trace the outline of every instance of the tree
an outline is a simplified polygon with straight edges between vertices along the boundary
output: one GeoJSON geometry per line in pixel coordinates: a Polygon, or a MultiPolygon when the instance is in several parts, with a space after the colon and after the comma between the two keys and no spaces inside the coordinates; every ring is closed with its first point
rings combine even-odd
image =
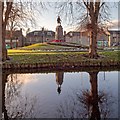
{"type": "Polygon", "coordinates": [[[79,25],[80,27],[80,25],[88,30],[90,34],[90,38],[89,53],[89,57],[92,58],[96,58],[98,57],[97,50],[97,35],[100,29],[102,28],[100,28],[101,24],[103,26],[105,22],[109,20],[108,15],[109,17],[109,13],[108,11],[110,10],[108,10],[110,6],[108,5],[108,1],[107,3],[102,1],[103,0],[82,0],[82,3],[81,0],[77,0],[76,2],[72,2],[71,0],[66,1],[68,2],[60,3],[56,3],[58,4],[57,8],[59,12],[59,15],[62,11],[65,15],[65,16],[70,17],[67,19],[73,19],[73,21],[77,22],[79,25]]]}
{"type": "MultiPolygon", "coordinates": [[[[2,60],[2,18],[0,18],[0,63],[2,60]]],[[[2,16],[2,2],[0,2],[0,16],[2,16]]]]}
{"type": "Polygon", "coordinates": [[[26,1],[27,2],[21,1],[21,0],[17,2],[13,2],[13,0],[9,0],[1,2],[2,4],[2,61],[4,61],[10,58],[8,57],[7,53],[5,41],[6,30],[6,26],[11,24],[11,28],[13,31],[13,29],[16,25],[20,27],[21,25],[25,25],[26,26],[30,24],[34,25],[35,23],[35,13],[37,12],[41,13],[40,8],[44,8],[45,4],[41,2],[36,2],[36,3],[30,0],[26,1]]]}
{"type": "Polygon", "coordinates": [[[6,47],[5,40],[6,30],[6,26],[8,22],[9,17],[12,7],[13,3],[12,0],[8,0],[5,4],[5,2],[2,2],[2,61],[4,61],[8,59],[6,47]]]}
{"type": "Polygon", "coordinates": [[[25,28],[27,23],[30,21],[33,23],[31,24],[35,24],[35,20],[32,15],[31,17],[29,13],[28,15],[28,12],[24,9],[26,9],[26,4],[24,5],[18,2],[19,3],[14,3],[11,10],[9,17],[8,23],[7,24],[7,28],[5,29],[9,30],[10,34],[10,39],[11,49],[12,47],[12,40],[14,36],[14,33],[17,29],[22,28],[24,29],[25,28]]]}

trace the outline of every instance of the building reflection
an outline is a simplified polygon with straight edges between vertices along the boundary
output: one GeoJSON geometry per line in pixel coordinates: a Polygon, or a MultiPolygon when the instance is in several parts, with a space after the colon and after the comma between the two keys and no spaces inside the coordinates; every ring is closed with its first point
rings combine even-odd
{"type": "Polygon", "coordinates": [[[56,72],[56,82],[58,86],[57,91],[59,95],[61,92],[61,86],[63,83],[64,76],[64,72],[56,72]]]}

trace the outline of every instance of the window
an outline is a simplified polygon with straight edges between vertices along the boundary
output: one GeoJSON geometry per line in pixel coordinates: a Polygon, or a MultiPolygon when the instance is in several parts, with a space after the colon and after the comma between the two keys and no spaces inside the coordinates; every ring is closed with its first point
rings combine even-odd
{"type": "Polygon", "coordinates": [[[52,33],[51,32],[47,32],[47,34],[48,36],[52,36],[52,33]]]}
{"type": "Polygon", "coordinates": [[[34,32],[34,35],[38,35],[38,32],[34,32]]]}
{"type": "Polygon", "coordinates": [[[116,33],[113,33],[113,37],[116,37],[116,33]]]}

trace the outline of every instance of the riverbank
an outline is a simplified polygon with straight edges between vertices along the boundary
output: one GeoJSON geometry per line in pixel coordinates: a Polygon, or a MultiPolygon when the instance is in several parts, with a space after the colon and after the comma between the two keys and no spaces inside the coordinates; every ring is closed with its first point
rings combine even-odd
{"type": "Polygon", "coordinates": [[[11,59],[8,61],[2,63],[2,68],[5,69],[38,69],[36,68],[43,69],[63,69],[63,70],[67,68],[68,69],[84,67],[112,67],[116,66],[116,67],[120,66],[120,57],[119,55],[120,51],[109,51],[99,52],[99,54],[101,57],[97,59],[90,59],[83,56],[83,54],[86,54],[86,52],[44,52],[20,50],[10,50],[8,53],[11,59]]]}

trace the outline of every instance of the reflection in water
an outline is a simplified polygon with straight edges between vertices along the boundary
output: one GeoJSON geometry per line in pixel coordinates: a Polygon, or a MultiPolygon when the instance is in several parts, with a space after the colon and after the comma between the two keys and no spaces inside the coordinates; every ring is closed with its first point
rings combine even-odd
{"type": "Polygon", "coordinates": [[[111,101],[112,96],[109,96],[103,92],[98,92],[98,82],[97,78],[98,72],[89,72],[90,79],[90,83],[91,87],[90,90],[74,91],[72,96],[70,95],[69,94],[68,98],[64,101],[60,103],[62,104],[58,105],[57,112],[58,117],[63,118],[89,118],[91,120],[100,120],[102,118],[108,118],[112,111],[110,111],[109,107],[111,106],[113,101],[111,101]]]}
{"type": "Polygon", "coordinates": [[[8,74],[2,74],[2,110],[3,116],[5,120],[8,120],[8,116],[7,111],[5,104],[5,85],[7,81],[7,78],[8,74]]]}
{"type": "Polygon", "coordinates": [[[64,72],[56,72],[56,82],[58,86],[57,91],[59,95],[61,92],[61,86],[63,82],[64,76],[64,72]]]}
{"type": "Polygon", "coordinates": [[[91,104],[92,108],[91,107],[91,112],[90,119],[92,120],[96,119],[99,120],[100,118],[100,113],[98,103],[100,99],[99,100],[98,93],[98,87],[97,78],[98,72],[89,72],[90,77],[91,89],[90,99],[90,103],[88,104],[91,104]]]}
{"type": "Polygon", "coordinates": [[[11,74],[9,75],[4,73],[3,75],[2,73],[2,84],[3,82],[2,88],[3,86],[2,91],[3,89],[2,98],[3,96],[2,100],[3,104],[2,102],[2,109],[3,117],[5,120],[9,120],[9,118],[34,118],[35,116],[36,115],[32,112],[35,111],[35,106],[37,102],[37,97],[33,96],[28,96],[28,94],[23,96],[20,94],[22,85],[23,85],[23,80],[18,80],[17,78],[17,74],[11,74]]]}
{"type": "MultiPolygon", "coordinates": [[[[46,82],[48,82],[46,79],[42,80],[43,79],[36,75],[32,78],[32,74],[31,73],[29,78],[28,76],[28,80],[30,78],[32,82],[28,82],[25,84],[24,79],[23,80],[25,74],[10,74],[10,75],[3,73],[2,76],[3,80],[2,85],[3,95],[2,97],[3,101],[2,111],[4,115],[5,120],[9,118],[36,118],[41,114],[48,116],[48,111],[52,111],[51,115],[53,111],[55,115],[56,108],[57,110],[56,117],[61,118],[88,118],[92,120],[98,120],[102,118],[108,118],[112,111],[110,109],[111,106],[113,101],[111,100],[111,96],[107,95],[109,94],[104,92],[99,91],[98,86],[98,73],[100,72],[96,71],[98,72],[88,72],[89,76],[90,90],[86,90],[84,89],[75,91],[74,90],[72,94],[69,88],[68,90],[67,87],[69,82],[69,85],[74,86],[74,84],[77,84],[81,89],[81,86],[77,83],[73,82],[72,84],[73,79],[70,83],[70,78],[68,82],[66,78],[66,73],[62,72],[56,72],[56,78],[53,78],[55,84],[55,80],[58,86],[57,91],[60,95],[54,95],[50,92],[49,91],[45,91],[49,84],[51,88],[55,87],[51,85],[46,82]],[[62,89],[66,89],[65,91],[69,90],[68,91],[71,95],[65,94],[64,93],[63,91],[61,95],[61,86],[63,83],[63,79],[66,84],[66,88],[62,87],[62,89]],[[27,85],[30,87],[30,88],[27,93],[24,89],[23,91],[23,86],[27,85]],[[47,101],[48,106],[48,108],[45,115],[44,110],[45,109],[46,110],[44,107],[46,103],[43,101],[47,101]],[[32,81],[35,81],[33,82],[39,86],[37,87],[32,87],[32,89],[30,85],[34,86],[32,81]],[[35,93],[38,91],[38,94],[35,94],[31,93],[31,91],[34,91],[35,89],[35,93]],[[40,104],[44,104],[41,108],[40,104]],[[39,80],[34,80],[35,78],[39,80]],[[40,88],[42,88],[40,90],[37,88],[40,88]],[[66,96],[67,99],[65,99],[65,95],[66,96]],[[56,104],[57,102],[58,106],[54,104],[56,104]],[[50,98],[52,97],[53,99],[50,98]]],[[[51,92],[55,93],[55,89],[51,92]]],[[[46,78],[50,80],[48,76],[46,78]]],[[[49,74],[45,74],[46,76],[49,74]]],[[[49,82],[52,83],[52,81],[49,82]]],[[[89,88],[88,85],[87,88],[89,88]]]]}

